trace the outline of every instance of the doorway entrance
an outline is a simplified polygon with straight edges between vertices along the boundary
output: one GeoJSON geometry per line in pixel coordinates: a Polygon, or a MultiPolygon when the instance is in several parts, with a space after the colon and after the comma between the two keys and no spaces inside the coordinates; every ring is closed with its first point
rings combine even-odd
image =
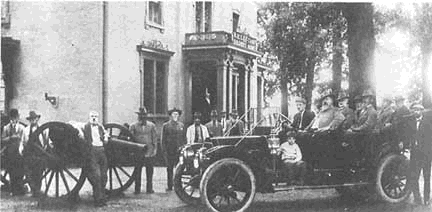
{"type": "Polygon", "coordinates": [[[199,62],[191,63],[192,81],[192,112],[202,112],[202,118],[201,122],[204,124],[210,121],[210,112],[217,107],[217,74],[216,63],[211,61],[205,61],[199,62]],[[209,99],[206,98],[206,93],[209,94],[209,99]]]}

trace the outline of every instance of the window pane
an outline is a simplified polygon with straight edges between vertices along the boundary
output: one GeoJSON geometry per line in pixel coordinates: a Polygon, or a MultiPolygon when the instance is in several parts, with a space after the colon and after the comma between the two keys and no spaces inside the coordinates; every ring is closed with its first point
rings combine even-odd
{"type": "Polygon", "coordinates": [[[167,94],[165,90],[166,87],[165,82],[166,74],[165,67],[165,63],[163,62],[158,62],[160,61],[156,62],[156,113],[160,113],[161,114],[166,113],[166,96],[167,94]]]}
{"type": "Polygon", "coordinates": [[[161,25],[162,23],[162,13],[161,2],[157,2],[151,1],[149,3],[149,19],[150,21],[161,25]]]}
{"type": "Polygon", "coordinates": [[[154,113],[154,65],[154,61],[152,60],[145,59],[144,62],[144,105],[147,109],[149,113],[154,113]]]}
{"type": "Polygon", "coordinates": [[[196,20],[196,28],[197,32],[202,32],[202,26],[201,28],[203,19],[202,17],[203,3],[204,2],[196,2],[195,6],[196,12],[195,16],[196,20]]]}
{"type": "Polygon", "coordinates": [[[205,2],[205,23],[204,27],[205,27],[204,31],[206,32],[210,32],[211,30],[211,25],[212,9],[212,3],[210,2],[205,2]]]}
{"type": "Polygon", "coordinates": [[[233,13],[233,26],[232,31],[235,32],[236,32],[238,27],[239,21],[239,14],[235,13],[233,13]]]}

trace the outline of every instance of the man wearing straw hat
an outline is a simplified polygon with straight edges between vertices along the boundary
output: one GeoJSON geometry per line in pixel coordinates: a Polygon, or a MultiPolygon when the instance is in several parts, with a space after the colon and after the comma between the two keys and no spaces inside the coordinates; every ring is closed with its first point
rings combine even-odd
{"type": "Polygon", "coordinates": [[[170,117],[169,121],[163,124],[162,129],[161,137],[162,145],[162,150],[167,167],[167,187],[166,191],[172,191],[173,185],[173,170],[178,161],[179,155],[179,148],[183,146],[186,143],[185,138],[185,131],[183,123],[178,120],[182,113],[182,111],[176,108],[174,108],[170,110],[169,109],[168,113],[170,117]]]}
{"type": "Polygon", "coordinates": [[[146,192],[149,194],[154,193],[153,188],[153,183],[152,183],[154,168],[154,158],[157,152],[157,145],[155,124],[147,120],[147,112],[146,108],[140,108],[138,112],[136,112],[138,115],[138,121],[130,126],[130,130],[137,142],[142,144],[146,144],[147,148],[145,153],[138,158],[139,161],[137,167],[138,172],[135,179],[135,194],[141,194],[141,172],[143,164],[145,165],[146,169],[146,177],[147,181],[146,186],[146,192]]]}
{"type": "MultiPolygon", "coordinates": [[[[23,133],[22,142],[23,154],[26,161],[26,177],[28,177],[29,183],[32,193],[32,197],[37,197],[42,194],[40,190],[41,188],[41,181],[43,170],[44,162],[40,156],[36,155],[36,151],[33,151],[31,146],[27,145],[32,135],[39,127],[38,122],[41,116],[34,111],[30,111],[28,116],[26,119],[31,123],[24,129],[23,133]]],[[[37,138],[34,139],[30,142],[35,142],[34,144],[39,146],[42,148],[46,148],[49,144],[49,140],[48,131],[46,131],[37,138]]]]}

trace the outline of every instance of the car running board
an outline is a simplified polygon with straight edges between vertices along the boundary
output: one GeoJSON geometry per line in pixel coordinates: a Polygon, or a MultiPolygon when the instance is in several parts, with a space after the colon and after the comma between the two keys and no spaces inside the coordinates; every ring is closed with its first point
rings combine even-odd
{"type": "Polygon", "coordinates": [[[369,185],[373,183],[365,182],[359,182],[357,183],[347,183],[343,184],[323,185],[302,185],[304,186],[296,185],[288,185],[287,187],[286,183],[280,183],[277,185],[274,184],[274,190],[275,192],[282,191],[300,190],[311,189],[326,189],[340,187],[345,187],[358,186],[369,185]]]}

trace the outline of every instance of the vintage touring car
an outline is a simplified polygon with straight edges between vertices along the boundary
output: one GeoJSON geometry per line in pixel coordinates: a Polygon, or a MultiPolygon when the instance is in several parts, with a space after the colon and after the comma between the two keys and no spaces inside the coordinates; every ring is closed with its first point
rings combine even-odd
{"type": "Polygon", "coordinates": [[[396,132],[405,132],[400,126],[388,131],[369,133],[359,133],[348,135],[341,130],[330,131],[318,133],[299,133],[296,140],[303,152],[303,159],[307,164],[307,172],[304,185],[293,185],[286,183],[286,178],[282,161],[276,150],[280,145],[279,139],[274,133],[270,135],[256,135],[229,137],[215,137],[210,139],[205,143],[185,145],[181,150],[180,159],[175,171],[174,184],[175,191],[178,197],[187,204],[204,204],[213,211],[243,211],[249,207],[253,200],[256,192],[267,193],[305,189],[315,189],[334,188],[343,195],[355,195],[376,193],[381,200],[391,203],[400,203],[409,197],[407,182],[408,157],[406,155],[408,145],[399,144],[396,132]]]}

